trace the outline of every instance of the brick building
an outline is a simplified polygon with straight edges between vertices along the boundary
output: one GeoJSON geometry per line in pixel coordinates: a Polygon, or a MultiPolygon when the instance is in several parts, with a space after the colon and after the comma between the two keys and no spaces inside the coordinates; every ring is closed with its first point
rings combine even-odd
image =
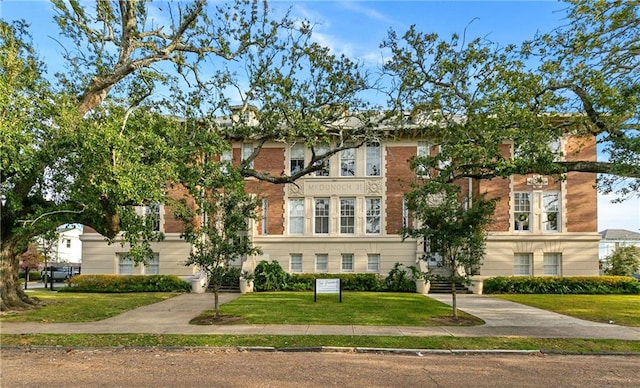
{"type": "MultiPolygon", "coordinates": [[[[375,272],[385,276],[397,261],[410,266],[423,256],[422,241],[400,239],[403,226],[413,222],[404,202],[404,194],[410,190],[417,174],[409,168],[409,160],[414,156],[438,151],[420,139],[404,138],[369,144],[333,155],[323,170],[302,178],[294,184],[279,185],[247,178],[247,189],[261,199],[260,219],[253,224],[248,236],[264,251],[261,256],[245,258],[243,265],[248,270],[261,260],[277,260],[287,271],[308,273],[375,272]]],[[[489,198],[499,198],[495,215],[488,238],[485,258],[479,276],[583,276],[598,275],[598,245],[595,174],[571,172],[562,180],[537,175],[517,176],[480,181],[468,178],[462,185],[464,193],[486,193],[489,198]]],[[[87,227],[83,236],[83,274],[109,273],[174,274],[188,277],[198,270],[182,265],[191,248],[180,238],[181,224],[175,220],[169,207],[153,206],[141,210],[159,215],[158,229],[165,233],[165,241],[153,245],[155,254],[147,267],[135,267],[126,257],[126,248],[117,244],[107,245],[102,237],[87,227]]],[[[277,175],[294,172],[311,159],[311,151],[300,145],[286,146],[280,143],[265,145],[253,162],[255,169],[277,175]]],[[[596,160],[595,139],[567,138],[561,142],[566,160],[596,160]]],[[[253,150],[251,143],[236,143],[231,156],[236,163],[253,150]]],[[[504,144],[504,153],[511,153],[511,144],[504,144]]],[[[435,259],[425,265],[437,266],[435,259]]]]}

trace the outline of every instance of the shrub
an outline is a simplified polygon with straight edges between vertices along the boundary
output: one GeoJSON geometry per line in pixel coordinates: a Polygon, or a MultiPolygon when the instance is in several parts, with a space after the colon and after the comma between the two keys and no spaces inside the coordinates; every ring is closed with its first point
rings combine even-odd
{"type": "Polygon", "coordinates": [[[290,275],[283,270],[278,261],[267,262],[265,259],[259,262],[254,271],[255,278],[254,281],[254,289],[257,291],[280,291],[285,290],[289,282],[290,275]]]}
{"type": "Polygon", "coordinates": [[[107,293],[142,292],[187,292],[191,290],[190,284],[176,276],[171,275],[78,275],[68,280],[69,287],[62,287],[57,290],[61,292],[84,292],[107,293]]]}
{"type": "Polygon", "coordinates": [[[224,267],[221,284],[221,286],[226,287],[239,287],[239,279],[241,275],[241,268],[226,266],[228,267],[224,267]]]}
{"type": "Polygon", "coordinates": [[[378,274],[372,273],[339,274],[323,273],[316,273],[314,274],[290,274],[290,281],[284,289],[290,291],[313,291],[315,283],[315,279],[334,278],[341,279],[342,289],[345,291],[385,291],[383,279],[378,274]]]}
{"type": "Polygon", "coordinates": [[[617,276],[595,276],[591,277],[497,277],[486,279],[483,285],[483,293],[488,294],[510,293],[531,294],[640,294],[640,283],[631,277],[617,276]]]}
{"type": "Polygon", "coordinates": [[[411,274],[410,268],[404,269],[402,264],[397,262],[391,270],[385,280],[385,287],[387,291],[400,292],[416,292],[416,287],[415,280],[411,274]]]}
{"type": "MultiPolygon", "coordinates": [[[[29,271],[29,280],[32,281],[38,281],[42,279],[41,273],[38,271],[29,271]]],[[[24,271],[20,271],[18,276],[20,277],[18,278],[23,280],[25,279],[25,275],[24,271]]]]}

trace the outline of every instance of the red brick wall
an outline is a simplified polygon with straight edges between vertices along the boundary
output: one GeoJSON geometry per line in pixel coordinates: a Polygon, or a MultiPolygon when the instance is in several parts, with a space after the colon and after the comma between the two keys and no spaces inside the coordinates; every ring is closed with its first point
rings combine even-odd
{"type": "MultiPolygon", "coordinates": [[[[568,232],[597,232],[597,193],[595,189],[596,179],[596,175],[592,173],[586,173],[572,172],[567,174],[566,181],[566,219],[568,232]]],[[[583,160],[592,161],[596,161],[596,142],[594,137],[573,137],[569,139],[565,148],[566,153],[565,157],[567,161],[583,160]]]]}
{"type": "MultiPolygon", "coordinates": [[[[274,184],[251,179],[246,182],[248,191],[255,194],[260,198],[267,198],[268,202],[267,227],[267,234],[272,235],[284,235],[284,184],[274,184]]],[[[285,161],[284,148],[264,148],[256,158],[254,162],[255,170],[263,172],[267,172],[275,176],[279,176],[284,173],[285,161]]],[[[258,224],[257,233],[262,235],[262,223],[264,218],[261,214],[258,224]]]]}
{"type": "Polygon", "coordinates": [[[402,227],[402,201],[405,193],[411,191],[411,184],[415,179],[415,173],[410,168],[409,161],[412,157],[416,156],[417,150],[416,146],[387,146],[385,163],[386,173],[386,213],[385,217],[386,221],[386,232],[389,234],[397,234],[401,233],[402,227]]]}

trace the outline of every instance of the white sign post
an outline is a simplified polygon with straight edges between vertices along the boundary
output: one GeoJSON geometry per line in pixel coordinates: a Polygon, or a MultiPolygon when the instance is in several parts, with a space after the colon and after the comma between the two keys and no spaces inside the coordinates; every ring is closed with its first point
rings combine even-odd
{"type": "Polygon", "coordinates": [[[317,294],[339,294],[339,299],[342,303],[342,292],[341,279],[315,279],[314,296],[314,303],[317,302],[317,294]]]}

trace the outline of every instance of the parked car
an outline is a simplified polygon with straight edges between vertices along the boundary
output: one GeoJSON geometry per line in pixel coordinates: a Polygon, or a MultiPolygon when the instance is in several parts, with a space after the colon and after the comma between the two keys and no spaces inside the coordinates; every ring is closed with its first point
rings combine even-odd
{"type": "Polygon", "coordinates": [[[49,282],[49,275],[53,280],[54,282],[58,282],[63,281],[68,279],[74,275],[72,267],[62,266],[49,266],[44,268],[41,272],[41,277],[44,283],[49,282]]]}

